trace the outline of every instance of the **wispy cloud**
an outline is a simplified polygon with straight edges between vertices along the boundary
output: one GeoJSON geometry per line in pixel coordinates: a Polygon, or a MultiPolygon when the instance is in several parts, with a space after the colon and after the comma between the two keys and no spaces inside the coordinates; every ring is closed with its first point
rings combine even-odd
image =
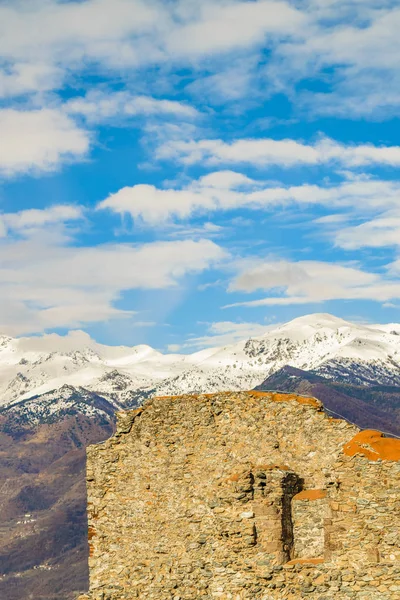
{"type": "Polygon", "coordinates": [[[60,231],[50,232],[47,226],[58,221],[66,222],[79,216],[79,209],[59,206],[47,211],[27,211],[14,215],[4,215],[4,223],[17,234],[30,232],[23,239],[10,235],[0,240],[0,262],[2,266],[0,276],[0,330],[6,333],[15,334],[39,332],[57,327],[80,327],[90,323],[131,316],[136,311],[122,309],[116,305],[125,291],[137,289],[150,290],[172,288],[182,283],[186,275],[200,273],[226,259],[226,252],[208,239],[159,242],[136,245],[127,243],[121,244],[102,244],[86,247],[76,244],[73,239],[67,238],[60,231]]]}
{"type": "Polygon", "coordinates": [[[376,248],[380,248],[390,246],[400,247],[400,210],[396,209],[381,213],[378,217],[364,222],[360,224],[338,228],[335,232],[335,243],[340,247],[349,250],[357,249],[365,247],[376,248]]]}
{"type": "Polygon", "coordinates": [[[395,209],[398,205],[400,194],[400,184],[396,181],[365,179],[346,180],[336,185],[329,184],[325,186],[310,184],[284,186],[260,180],[255,180],[239,172],[225,170],[210,173],[182,187],[164,189],[149,185],[138,185],[123,188],[99,203],[98,209],[108,209],[120,215],[128,214],[139,222],[153,225],[165,223],[172,220],[185,220],[194,215],[244,208],[263,211],[267,213],[285,206],[323,206],[330,210],[351,211],[348,215],[342,213],[319,219],[319,223],[325,226],[331,226],[334,222],[342,224],[356,215],[365,219],[386,210],[395,209]]]}
{"type": "MultiPolygon", "coordinates": [[[[14,333],[42,331],[54,327],[74,327],[102,320],[129,318],[138,308],[124,301],[128,291],[174,289],[183,303],[187,276],[216,268],[215,277],[204,276],[192,286],[203,297],[212,298],[215,310],[227,302],[224,289],[227,273],[237,272],[229,288],[236,306],[298,305],[331,300],[372,300],[396,307],[399,294],[400,185],[396,171],[400,164],[395,122],[384,128],[364,121],[396,117],[400,104],[399,36],[400,8],[389,0],[321,0],[150,0],[17,0],[0,2],[0,180],[5,181],[0,219],[0,326],[14,333]],[[115,239],[115,215],[128,218],[115,239]],[[225,244],[235,256],[227,271],[225,244]],[[46,174],[45,184],[27,178],[46,174]],[[299,261],[299,256],[317,256],[318,260],[299,261]],[[62,166],[80,165],[60,173],[62,166]]],[[[206,332],[186,342],[194,347],[221,344],[265,330],[266,325],[246,322],[239,308],[230,321],[220,323],[218,315],[204,316],[206,332]]],[[[196,296],[196,312],[204,309],[196,296]]]]}
{"type": "Polygon", "coordinates": [[[55,89],[62,83],[64,75],[62,69],[54,65],[38,62],[21,62],[16,62],[0,72],[0,98],[8,98],[17,97],[28,93],[35,94],[55,89]]]}
{"type": "Polygon", "coordinates": [[[312,144],[307,144],[291,139],[278,140],[269,138],[263,139],[240,139],[229,143],[219,139],[211,140],[201,140],[188,142],[176,140],[161,145],[157,150],[157,158],[165,160],[178,160],[185,164],[207,163],[211,165],[222,164],[249,164],[258,167],[274,166],[291,167],[297,165],[317,165],[331,163],[337,163],[348,168],[377,164],[395,166],[400,165],[400,146],[375,146],[371,144],[344,144],[328,138],[322,138],[312,144]]]}
{"type": "Polygon", "coordinates": [[[400,11],[395,2],[349,2],[308,0],[303,3],[267,0],[242,1],[236,0],[207,0],[200,3],[184,0],[173,2],[130,0],[87,0],[80,2],[59,2],[55,0],[17,0],[0,5],[0,54],[6,66],[0,76],[0,95],[7,96],[60,88],[61,84],[90,67],[105,74],[113,72],[129,80],[133,72],[152,65],[167,71],[181,64],[201,73],[206,63],[208,74],[197,86],[209,88],[208,97],[212,100],[211,82],[215,82],[215,96],[218,104],[225,89],[227,99],[232,93],[226,85],[227,77],[222,74],[236,72],[235,79],[248,85],[233,84],[233,97],[251,98],[259,92],[261,85],[265,95],[282,91],[292,98],[297,82],[323,79],[329,89],[323,93],[309,90],[297,95],[296,106],[314,114],[360,115],[368,118],[381,117],[385,111],[397,111],[400,98],[400,81],[396,59],[399,49],[398,30],[400,11]],[[233,67],[232,57],[240,68],[233,67]],[[257,76],[253,72],[258,63],[257,76]]]}
{"type": "Polygon", "coordinates": [[[200,56],[223,52],[227,52],[240,48],[247,48],[265,42],[268,37],[273,39],[277,36],[297,35],[299,30],[307,23],[308,16],[286,2],[267,0],[259,0],[254,2],[223,2],[212,3],[207,1],[199,5],[199,9],[185,25],[174,31],[168,36],[166,46],[168,51],[181,56],[186,54],[200,56]]]}
{"type": "Polygon", "coordinates": [[[0,237],[5,237],[8,233],[15,234],[25,237],[30,237],[44,228],[60,224],[64,226],[69,222],[82,219],[84,211],[82,207],[70,205],[56,205],[43,209],[28,209],[13,213],[0,214],[0,237]]]}
{"type": "Polygon", "coordinates": [[[80,97],[75,97],[63,105],[63,110],[69,114],[82,115],[90,123],[99,123],[121,119],[126,123],[126,119],[137,117],[169,116],[192,120],[199,116],[198,110],[189,105],[181,102],[164,99],[160,99],[148,96],[139,96],[126,91],[116,92],[112,92],[105,90],[92,90],[87,95],[80,97]]]}
{"type": "Polygon", "coordinates": [[[139,54],[135,48],[134,38],[139,35],[143,36],[157,27],[158,19],[165,13],[160,5],[153,6],[139,0],[115,0],[111,3],[107,0],[89,0],[82,2],[59,2],[55,0],[17,0],[11,4],[7,2],[0,7],[0,54],[13,60],[52,60],[67,66],[84,67],[84,61],[103,61],[110,64],[137,63],[139,54]]]}
{"type": "Polygon", "coordinates": [[[244,340],[256,337],[260,337],[277,326],[277,324],[271,325],[254,322],[243,322],[221,321],[208,324],[207,329],[207,334],[202,336],[196,337],[195,336],[189,337],[183,345],[175,349],[204,348],[229,345],[244,340]]]}
{"type": "Polygon", "coordinates": [[[259,290],[268,291],[269,295],[260,299],[238,302],[226,307],[241,306],[255,307],[277,305],[288,305],[320,303],[330,300],[370,300],[378,302],[386,302],[400,298],[400,283],[396,278],[392,278],[386,273],[381,274],[366,271],[357,267],[321,261],[301,261],[297,262],[281,261],[270,262],[258,259],[253,265],[246,266],[231,283],[229,290],[233,292],[241,292],[250,293],[259,290]]]}

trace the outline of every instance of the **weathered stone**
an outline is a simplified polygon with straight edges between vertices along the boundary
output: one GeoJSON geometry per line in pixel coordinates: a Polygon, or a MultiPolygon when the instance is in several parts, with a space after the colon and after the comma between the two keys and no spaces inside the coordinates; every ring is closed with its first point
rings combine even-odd
{"type": "Polygon", "coordinates": [[[88,448],[88,476],[91,592],[80,600],[179,600],[251,600],[300,600],[305,597],[314,600],[400,600],[400,463],[396,458],[396,441],[387,441],[378,434],[359,435],[359,429],[347,423],[328,418],[314,399],[274,393],[236,393],[152,399],[141,412],[120,414],[117,435],[101,445],[88,448]]]}
{"type": "Polygon", "coordinates": [[[242,512],[240,515],[241,518],[244,519],[251,519],[255,516],[253,511],[249,511],[245,512],[242,512]]]}

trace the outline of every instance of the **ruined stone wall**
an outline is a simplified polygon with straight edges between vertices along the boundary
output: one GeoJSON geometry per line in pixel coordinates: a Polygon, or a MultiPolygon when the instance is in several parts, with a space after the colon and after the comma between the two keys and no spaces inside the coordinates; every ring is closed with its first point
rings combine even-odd
{"type": "Polygon", "coordinates": [[[134,598],[165,600],[257,599],[370,600],[400,599],[400,441],[386,439],[376,432],[361,432],[351,424],[326,417],[318,401],[291,395],[253,392],[152,399],[143,409],[120,415],[117,434],[105,443],[88,448],[88,483],[91,592],[80,600],[130,600],[134,598]]]}

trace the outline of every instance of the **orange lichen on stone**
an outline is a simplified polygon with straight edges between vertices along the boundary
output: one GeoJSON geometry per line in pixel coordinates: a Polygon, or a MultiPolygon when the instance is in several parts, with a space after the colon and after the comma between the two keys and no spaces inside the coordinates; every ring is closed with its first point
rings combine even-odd
{"type": "MultiPolygon", "coordinates": [[[[169,597],[192,598],[205,594],[251,600],[256,596],[271,600],[333,598],[340,600],[361,594],[373,600],[379,595],[393,598],[390,587],[397,591],[400,529],[396,517],[400,462],[383,461],[373,462],[361,456],[349,458],[342,450],[360,429],[343,421],[330,421],[313,398],[275,392],[216,393],[210,396],[186,394],[170,400],[148,399],[142,415],[133,424],[129,414],[120,420],[123,433],[100,445],[88,449],[88,477],[89,523],[97,533],[91,541],[90,576],[92,591],[80,600],[99,600],[101,595],[114,600],[158,600],[169,597]],[[346,573],[341,587],[338,577],[340,572],[346,573]],[[241,578],[232,577],[232,572],[241,574],[241,578]],[[213,569],[218,564],[230,567],[213,569]]],[[[373,432],[383,444],[392,442],[373,432]]]]}
{"type": "MultiPolygon", "coordinates": [[[[296,394],[251,390],[247,391],[239,392],[246,394],[255,398],[260,397],[267,397],[276,402],[282,402],[293,401],[316,408],[320,408],[322,405],[320,401],[315,398],[311,397],[300,396],[296,394]]],[[[153,399],[162,400],[173,400],[181,398],[184,396],[195,396],[207,398],[212,398],[218,396],[223,397],[232,395],[232,392],[218,392],[217,393],[191,394],[157,396],[153,399]]]]}
{"type": "Polygon", "coordinates": [[[173,395],[156,396],[152,399],[157,400],[164,400],[179,399],[185,397],[192,397],[207,398],[218,397],[216,396],[222,397],[232,395],[232,392],[228,391],[220,391],[222,392],[202,393],[204,394],[198,393],[189,392],[185,394],[173,395]]]}
{"type": "Polygon", "coordinates": [[[349,442],[344,446],[343,451],[346,456],[355,456],[356,454],[360,454],[372,461],[376,461],[380,459],[385,460],[396,461],[400,461],[400,439],[386,438],[381,432],[372,430],[366,430],[360,432],[349,442]]]}
{"type": "Polygon", "coordinates": [[[324,558],[300,558],[298,559],[294,559],[285,564],[290,565],[308,565],[306,564],[316,565],[324,563],[324,558]]]}
{"type": "Polygon", "coordinates": [[[311,501],[326,498],[327,494],[326,490],[318,489],[312,489],[310,490],[305,490],[297,494],[293,497],[293,500],[309,500],[311,501]]]}
{"type": "Polygon", "coordinates": [[[275,402],[284,402],[288,401],[293,400],[301,404],[310,406],[315,408],[319,408],[323,405],[316,399],[317,398],[300,396],[295,394],[273,393],[270,398],[275,402]]]}
{"type": "Polygon", "coordinates": [[[89,526],[88,529],[88,540],[90,541],[96,534],[95,528],[91,526],[89,526]]]}

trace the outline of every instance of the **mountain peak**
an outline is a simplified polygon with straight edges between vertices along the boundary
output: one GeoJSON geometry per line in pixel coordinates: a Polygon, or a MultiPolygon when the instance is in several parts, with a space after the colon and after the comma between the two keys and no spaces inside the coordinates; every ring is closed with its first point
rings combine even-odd
{"type": "Polygon", "coordinates": [[[334,315],[327,313],[314,313],[295,318],[280,327],[289,329],[308,326],[317,329],[326,328],[330,328],[334,329],[339,327],[348,326],[353,327],[356,325],[352,323],[334,315]]]}
{"type": "Polygon", "coordinates": [[[364,325],[350,322],[327,313],[317,313],[303,316],[270,330],[260,337],[188,355],[163,354],[147,345],[129,347],[101,345],[82,332],[75,332],[68,336],[52,335],[11,340],[0,350],[0,402],[8,404],[38,396],[66,385],[78,388],[82,387],[127,407],[133,401],[139,401],[149,395],[168,395],[196,391],[205,392],[251,389],[286,365],[307,371],[321,368],[325,376],[334,377],[335,373],[346,374],[362,371],[362,381],[396,384],[400,381],[400,336],[392,333],[400,330],[400,325],[364,325]]]}

